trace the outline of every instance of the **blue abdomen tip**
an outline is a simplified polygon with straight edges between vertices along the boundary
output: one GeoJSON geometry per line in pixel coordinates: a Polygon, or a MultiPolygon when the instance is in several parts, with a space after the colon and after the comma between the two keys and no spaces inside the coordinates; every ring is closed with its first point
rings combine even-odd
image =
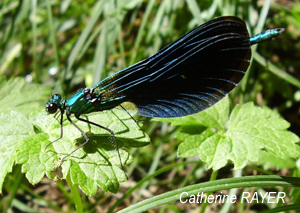
{"type": "Polygon", "coordinates": [[[275,29],[270,29],[264,32],[257,35],[251,37],[250,40],[250,45],[256,44],[262,42],[270,40],[273,38],[277,37],[283,33],[285,29],[283,28],[277,28],[275,29]]]}

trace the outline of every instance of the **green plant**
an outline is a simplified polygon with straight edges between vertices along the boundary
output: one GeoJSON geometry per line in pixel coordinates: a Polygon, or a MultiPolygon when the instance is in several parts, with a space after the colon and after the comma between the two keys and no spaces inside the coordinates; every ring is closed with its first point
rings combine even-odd
{"type": "Polygon", "coordinates": [[[230,189],[229,194],[242,195],[234,188],[242,188],[243,192],[254,190],[270,190],[286,192],[291,201],[288,205],[281,203],[275,205],[265,204],[261,209],[256,204],[224,204],[222,212],[270,209],[283,211],[298,209],[299,201],[299,167],[296,160],[299,156],[299,131],[297,119],[292,119],[298,116],[297,96],[300,85],[297,75],[299,57],[298,30],[296,22],[287,20],[297,20],[297,7],[290,11],[285,5],[272,4],[267,0],[263,6],[254,1],[213,1],[175,0],[157,1],[153,0],[99,1],[20,1],[1,1],[0,18],[0,74],[6,78],[0,78],[0,167],[0,178],[3,195],[0,204],[0,208],[6,211],[10,208],[28,212],[46,210],[87,212],[114,211],[127,207],[124,211],[146,211],[164,203],[159,210],[182,211],[192,208],[204,212],[208,204],[178,206],[179,194],[185,190],[190,194],[201,191],[206,193],[230,189]],[[229,98],[210,109],[194,116],[165,120],[172,124],[144,121],[139,122],[145,132],[124,112],[117,110],[89,115],[88,119],[109,127],[117,133],[117,140],[121,150],[122,161],[127,164],[126,171],[129,177],[128,182],[120,167],[116,152],[107,139],[107,133],[99,129],[77,122],[93,141],[64,160],[61,170],[55,168],[61,164],[59,160],[83,142],[82,136],[69,122],[64,122],[64,137],[44,150],[47,144],[59,137],[60,133],[59,123],[43,111],[44,105],[53,93],[60,93],[67,97],[79,88],[92,85],[110,74],[151,55],[195,26],[220,15],[237,15],[245,20],[252,35],[261,32],[265,26],[287,27],[286,32],[277,40],[262,44],[252,49],[253,59],[251,67],[241,83],[231,94],[229,98]],[[35,83],[27,83],[17,76],[25,77],[28,73],[35,83]],[[118,199],[106,191],[122,195],[118,199]],[[147,201],[140,202],[144,196],[151,196],[147,201]],[[53,189],[57,195],[54,199],[50,195],[53,189]],[[147,146],[149,139],[148,134],[153,144],[147,146]],[[258,176],[246,177],[254,174],[264,174],[258,176]],[[34,189],[27,181],[36,185],[34,189]],[[286,177],[269,176],[274,174],[286,177]],[[55,179],[57,186],[52,186],[55,179]]]}

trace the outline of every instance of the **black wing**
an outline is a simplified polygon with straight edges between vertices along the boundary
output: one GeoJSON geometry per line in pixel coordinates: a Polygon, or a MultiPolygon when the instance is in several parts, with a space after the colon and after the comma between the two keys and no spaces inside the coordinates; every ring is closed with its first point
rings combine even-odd
{"type": "Polygon", "coordinates": [[[164,48],[150,58],[133,65],[105,79],[95,86],[95,92],[100,93],[104,104],[109,104],[109,102],[118,100],[117,102],[128,101],[134,103],[138,110],[138,115],[149,117],[181,117],[199,112],[213,105],[229,93],[240,81],[244,75],[250,63],[251,55],[249,36],[245,23],[240,18],[227,16],[214,19],[194,29],[173,43],[164,48]]]}

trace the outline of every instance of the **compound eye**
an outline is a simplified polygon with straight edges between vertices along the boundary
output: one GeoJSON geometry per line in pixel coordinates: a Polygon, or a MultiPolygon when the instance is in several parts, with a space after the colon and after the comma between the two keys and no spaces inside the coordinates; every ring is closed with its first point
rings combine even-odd
{"type": "Polygon", "coordinates": [[[50,99],[55,100],[61,100],[61,95],[57,94],[52,95],[52,98],[50,99]]]}
{"type": "Polygon", "coordinates": [[[53,103],[51,103],[47,106],[46,107],[46,111],[50,113],[51,114],[53,114],[57,112],[58,108],[59,108],[57,104],[53,103]]]}

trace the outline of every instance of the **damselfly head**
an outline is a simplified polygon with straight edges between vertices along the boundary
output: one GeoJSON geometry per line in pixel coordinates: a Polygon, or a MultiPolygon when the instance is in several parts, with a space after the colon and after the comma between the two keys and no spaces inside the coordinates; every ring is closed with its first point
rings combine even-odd
{"type": "Polygon", "coordinates": [[[46,111],[50,114],[53,114],[57,112],[57,110],[61,108],[61,99],[62,101],[61,95],[57,94],[54,94],[52,97],[45,106],[46,111]]]}

